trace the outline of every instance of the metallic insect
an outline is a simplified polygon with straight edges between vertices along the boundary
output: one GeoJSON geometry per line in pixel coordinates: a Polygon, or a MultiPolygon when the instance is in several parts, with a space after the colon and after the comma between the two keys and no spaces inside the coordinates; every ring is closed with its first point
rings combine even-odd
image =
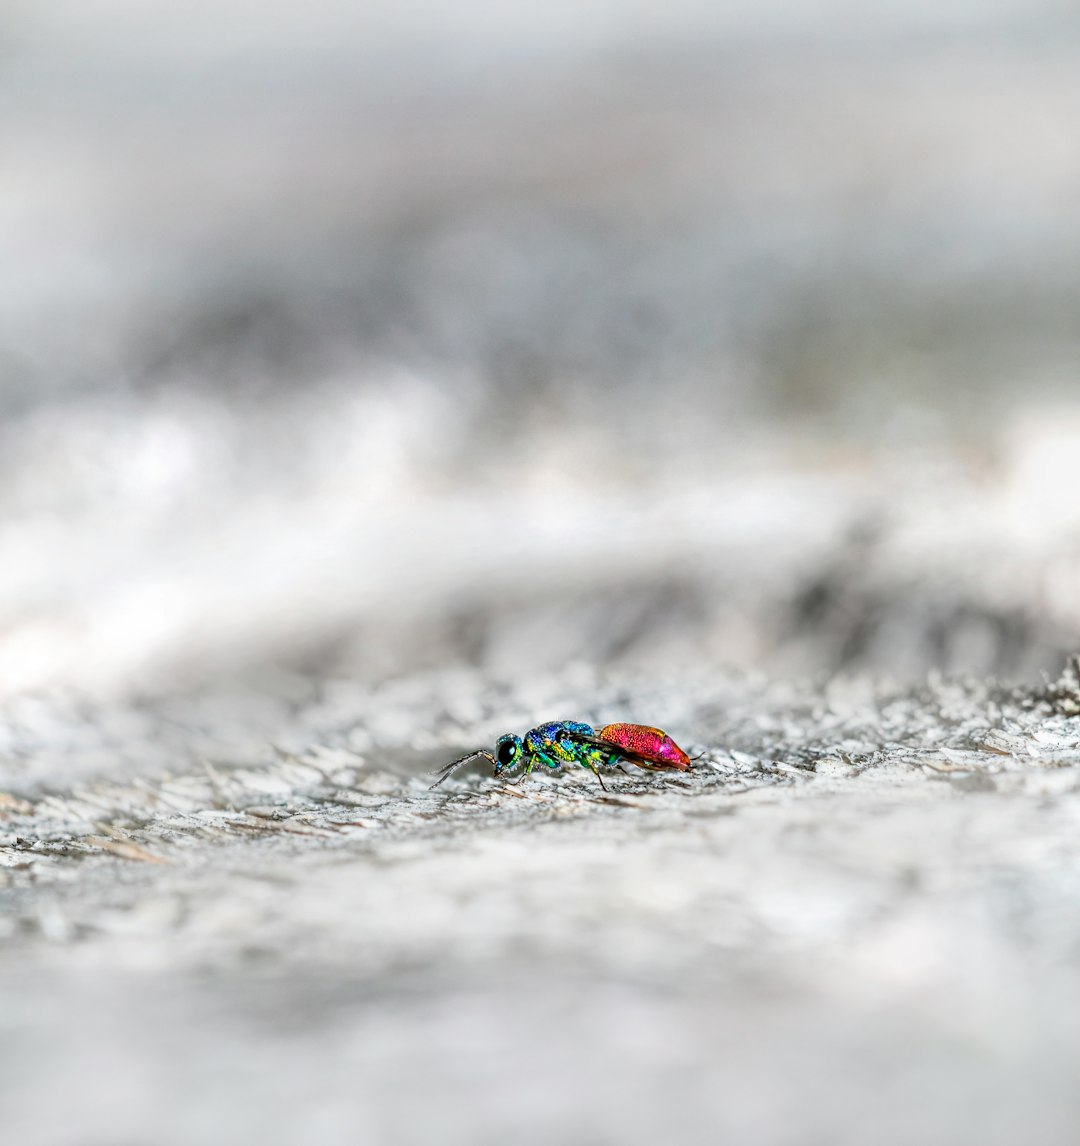
{"type": "Polygon", "coordinates": [[[511,734],[500,736],[493,753],[483,749],[470,752],[439,769],[433,788],[441,784],[462,765],[478,757],[487,759],[492,763],[495,777],[521,769],[517,782],[526,777],[540,764],[555,771],[568,764],[576,764],[592,772],[606,791],[600,768],[621,768],[624,761],[651,770],[689,771],[692,759],[661,729],[631,724],[611,724],[595,730],[589,725],[572,721],[554,721],[537,726],[521,737],[511,734]]]}

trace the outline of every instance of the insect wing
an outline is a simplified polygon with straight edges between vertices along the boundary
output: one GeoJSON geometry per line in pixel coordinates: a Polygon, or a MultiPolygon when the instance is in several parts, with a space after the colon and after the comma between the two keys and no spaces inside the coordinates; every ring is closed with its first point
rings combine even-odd
{"type": "Polygon", "coordinates": [[[669,768],[687,772],[691,765],[690,757],[678,746],[674,740],[660,729],[632,724],[611,724],[600,729],[598,735],[600,742],[613,746],[635,763],[642,762],[655,768],[669,768]]]}

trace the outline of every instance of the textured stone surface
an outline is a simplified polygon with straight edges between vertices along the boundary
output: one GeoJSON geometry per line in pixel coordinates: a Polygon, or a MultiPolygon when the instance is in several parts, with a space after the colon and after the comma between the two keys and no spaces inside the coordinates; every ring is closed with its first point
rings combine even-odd
{"type": "MultiPolygon", "coordinates": [[[[726,676],[682,682],[582,674],[573,688],[542,681],[511,695],[456,675],[417,678],[378,698],[385,723],[378,741],[358,718],[372,698],[356,685],[317,688],[291,708],[293,746],[110,779],[88,773],[78,787],[4,797],[1,853],[3,952],[0,956],[0,1110],[13,1141],[28,1143],[333,1142],[954,1142],[1073,1142],[1080,1122],[1080,843],[1080,730],[1075,676],[1043,690],[1019,691],[940,681],[911,692],[837,681],[825,689],[726,676]],[[529,697],[544,693],[544,713],[657,719],[704,756],[691,778],[616,777],[606,795],[585,774],[541,779],[519,789],[468,774],[431,793],[416,772],[529,716],[529,697]],[[479,712],[455,716],[455,697],[480,697],[479,712]],[[406,730],[424,713],[429,736],[406,730]]],[[[65,751],[77,725],[40,714],[36,756],[65,751]]],[[[136,740],[161,744],[161,714],[113,714],[136,740]]],[[[212,743],[209,698],[190,701],[212,743]]]]}
{"type": "Polygon", "coordinates": [[[1080,309],[1080,22],[1057,0],[724,3],[482,5],[55,0],[0,12],[0,1146],[352,1143],[731,1143],[737,1146],[1077,1143],[1080,694],[1075,674],[1043,684],[1080,645],[1080,424],[1074,400],[1080,309]],[[660,723],[702,759],[691,777],[542,777],[515,790],[469,772],[432,794],[420,773],[504,732],[556,717],[660,723]]]}

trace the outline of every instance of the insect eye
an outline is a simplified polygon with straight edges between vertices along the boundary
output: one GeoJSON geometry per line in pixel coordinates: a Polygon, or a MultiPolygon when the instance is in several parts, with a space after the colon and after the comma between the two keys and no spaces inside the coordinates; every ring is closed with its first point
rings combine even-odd
{"type": "Polygon", "coordinates": [[[500,765],[505,766],[509,765],[517,755],[517,746],[512,739],[500,742],[497,748],[497,759],[500,765]]]}

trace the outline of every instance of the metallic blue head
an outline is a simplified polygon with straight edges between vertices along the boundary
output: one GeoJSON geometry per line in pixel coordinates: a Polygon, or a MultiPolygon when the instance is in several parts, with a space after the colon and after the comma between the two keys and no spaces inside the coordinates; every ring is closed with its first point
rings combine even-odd
{"type": "Polygon", "coordinates": [[[506,734],[499,738],[496,745],[495,753],[494,774],[497,776],[505,770],[514,768],[520,760],[523,749],[522,737],[516,735],[506,734]]]}

